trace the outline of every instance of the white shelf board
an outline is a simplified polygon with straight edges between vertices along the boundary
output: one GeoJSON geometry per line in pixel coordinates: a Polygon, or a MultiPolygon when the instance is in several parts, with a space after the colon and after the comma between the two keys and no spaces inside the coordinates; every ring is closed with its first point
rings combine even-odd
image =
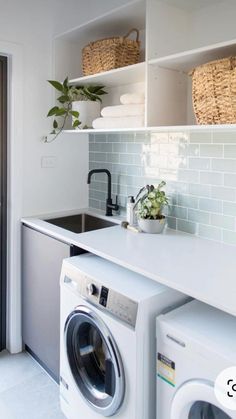
{"type": "Polygon", "coordinates": [[[110,133],[129,132],[137,132],[139,131],[144,132],[148,129],[145,127],[137,128],[123,128],[105,129],[95,129],[77,130],[64,130],[63,132],[71,134],[80,134],[101,133],[110,133]]]}
{"type": "MultiPolygon", "coordinates": [[[[236,124],[228,124],[208,125],[199,125],[195,124],[197,125],[185,125],[165,126],[157,126],[147,127],[145,130],[147,131],[160,132],[175,131],[173,132],[188,131],[216,131],[229,130],[236,131],[236,124]]],[[[135,128],[134,131],[136,131],[135,128]]]]}
{"type": "Polygon", "coordinates": [[[185,72],[187,73],[191,70],[197,66],[211,61],[220,58],[224,58],[228,57],[232,55],[236,55],[236,39],[225,42],[215,44],[179,53],[163,57],[151,59],[148,62],[149,65],[154,65],[166,68],[185,72]]]}
{"type": "Polygon", "coordinates": [[[101,84],[107,87],[121,86],[122,85],[131,84],[145,81],[145,71],[146,63],[142,62],[136,64],[127,66],[112,70],[78,78],[70,80],[70,85],[89,85],[87,84],[94,85],[101,84]]]}
{"type": "Polygon", "coordinates": [[[217,125],[187,125],[165,126],[157,126],[136,128],[104,129],[97,129],[75,130],[64,130],[63,132],[71,134],[82,134],[108,133],[131,132],[141,132],[152,131],[157,132],[175,131],[179,132],[180,131],[212,131],[231,130],[236,131],[236,124],[221,124],[217,125]]]}

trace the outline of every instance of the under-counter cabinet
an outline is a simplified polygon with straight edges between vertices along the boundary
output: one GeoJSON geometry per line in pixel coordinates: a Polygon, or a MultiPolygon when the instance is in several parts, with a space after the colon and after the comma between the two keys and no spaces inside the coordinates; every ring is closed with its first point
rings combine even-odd
{"type": "Polygon", "coordinates": [[[60,273],[63,258],[69,257],[71,253],[71,246],[23,225],[23,259],[22,267],[23,271],[22,280],[22,310],[23,342],[28,350],[45,368],[58,382],[59,379],[59,362],[60,320],[60,273]]]}

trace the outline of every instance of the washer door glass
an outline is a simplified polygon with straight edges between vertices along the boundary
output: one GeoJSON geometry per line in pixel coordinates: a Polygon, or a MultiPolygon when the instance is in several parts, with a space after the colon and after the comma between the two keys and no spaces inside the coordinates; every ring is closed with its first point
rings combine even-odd
{"type": "Polygon", "coordinates": [[[91,310],[88,307],[80,306],[68,317],[65,328],[65,339],[67,355],[71,371],[77,386],[85,399],[94,410],[105,416],[111,416],[115,414],[119,408],[124,398],[124,374],[121,359],[116,345],[108,329],[102,320],[91,310]]]}
{"type": "MultiPolygon", "coordinates": [[[[223,407],[217,400],[215,396],[214,389],[214,383],[210,381],[204,380],[191,380],[180,386],[176,392],[173,398],[171,406],[171,415],[170,419],[232,419],[231,415],[229,410],[223,407]]],[[[236,418],[235,414],[233,417],[236,418]]]]}
{"type": "Polygon", "coordinates": [[[231,419],[230,416],[229,416],[217,407],[212,404],[206,402],[200,401],[196,401],[193,405],[190,410],[188,418],[191,419],[231,419]]]}

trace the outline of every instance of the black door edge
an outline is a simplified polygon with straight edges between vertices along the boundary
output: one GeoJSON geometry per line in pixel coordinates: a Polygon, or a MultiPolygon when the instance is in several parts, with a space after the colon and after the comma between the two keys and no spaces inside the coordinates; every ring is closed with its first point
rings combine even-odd
{"type": "Polygon", "coordinates": [[[8,87],[7,89],[8,81],[8,58],[0,55],[1,77],[0,79],[2,94],[0,98],[1,103],[0,110],[1,114],[0,119],[1,123],[0,128],[0,195],[1,199],[0,216],[0,242],[1,246],[0,255],[0,351],[6,348],[6,331],[7,289],[7,109],[8,103],[7,99],[8,87]]]}

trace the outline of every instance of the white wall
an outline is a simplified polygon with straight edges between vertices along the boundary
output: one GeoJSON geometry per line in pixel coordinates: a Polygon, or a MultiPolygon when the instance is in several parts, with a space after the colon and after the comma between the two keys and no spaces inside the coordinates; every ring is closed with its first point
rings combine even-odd
{"type": "Polygon", "coordinates": [[[125,4],[130,2],[132,0],[69,0],[65,2],[64,0],[53,0],[56,2],[55,7],[57,12],[57,16],[61,16],[63,18],[58,18],[54,23],[54,34],[57,35],[67,31],[78,26],[82,23],[93,19],[100,15],[104,14],[110,10],[117,8],[125,4]]]}
{"type": "Polygon", "coordinates": [[[11,0],[7,2],[0,0],[0,40],[16,43],[23,45],[24,73],[24,95],[22,99],[24,132],[23,155],[23,205],[22,212],[24,216],[76,208],[87,205],[87,188],[84,173],[88,169],[87,160],[87,138],[62,135],[54,144],[48,145],[41,142],[42,136],[48,133],[51,128],[51,121],[47,120],[46,115],[49,107],[53,105],[54,97],[53,89],[47,84],[46,80],[53,77],[53,35],[79,25],[81,22],[127,2],[123,0],[89,0],[85,1],[71,0],[65,2],[61,0],[20,0],[11,0]],[[41,156],[56,156],[56,169],[41,169],[41,156]]]}
{"type": "Polygon", "coordinates": [[[63,136],[50,146],[41,142],[42,136],[48,133],[51,128],[51,121],[47,120],[46,115],[49,108],[53,103],[53,90],[45,81],[53,76],[53,41],[53,31],[52,8],[48,0],[43,0],[39,2],[27,0],[11,0],[5,3],[1,0],[0,5],[1,10],[0,17],[0,41],[2,40],[22,45],[23,50],[24,92],[22,99],[24,136],[23,145],[23,178],[22,215],[32,215],[41,213],[75,208],[87,205],[87,186],[85,182],[84,172],[87,171],[87,156],[86,139],[80,141],[73,136],[63,136]],[[56,169],[41,169],[41,158],[48,155],[56,157],[56,169]]]}
{"type": "MultiPolygon", "coordinates": [[[[10,60],[11,65],[13,58],[14,76],[13,84],[16,88],[11,95],[15,103],[10,103],[11,120],[12,124],[9,130],[9,138],[14,140],[9,146],[9,154],[12,164],[10,176],[11,191],[9,206],[10,222],[9,234],[8,304],[8,347],[13,353],[21,350],[21,324],[20,271],[20,216],[32,215],[82,207],[87,205],[87,193],[86,176],[88,169],[88,152],[87,135],[76,137],[72,135],[62,135],[55,143],[48,145],[41,142],[42,136],[48,133],[51,125],[46,116],[48,109],[53,105],[54,95],[53,90],[45,80],[53,78],[53,34],[62,27],[68,29],[76,24],[75,14],[71,12],[70,1],[74,8],[74,0],[67,1],[65,11],[60,0],[20,0],[0,0],[0,54],[13,54],[10,60]],[[56,167],[52,169],[41,169],[41,156],[56,156],[56,167]],[[56,13],[53,7],[54,3],[59,6],[56,13]]],[[[84,15],[85,20],[91,10],[87,2],[80,1],[80,18],[84,15]],[[86,10],[81,13],[86,4],[86,10]]],[[[113,0],[113,2],[101,2],[103,12],[105,6],[120,3],[113,0]]]]}

